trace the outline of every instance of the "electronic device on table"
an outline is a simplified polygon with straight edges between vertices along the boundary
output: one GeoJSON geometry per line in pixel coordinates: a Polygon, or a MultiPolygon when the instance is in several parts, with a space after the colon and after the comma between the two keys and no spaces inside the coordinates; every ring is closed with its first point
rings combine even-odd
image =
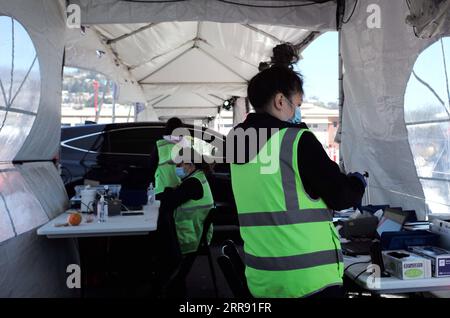
{"type": "Polygon", "coordinates": [[[343,252],[349,255],[367,255],[371,254],[371,248],[374,239],[381,239],[383,233],[392,232],[399,232],[402,228],[407,218],[407,214],[405,214],[398,210],[390,208],[386,208],[381,219],[374,228],[372,223],[371,226],[373,227],[368,227],[368,225],[364,223],[364,229],[370,229],[369,235],[365,237],[353,237],[351,242],[342,244],[343,252]],[[375,228],[375,234],[373,232],[375,228]]]}

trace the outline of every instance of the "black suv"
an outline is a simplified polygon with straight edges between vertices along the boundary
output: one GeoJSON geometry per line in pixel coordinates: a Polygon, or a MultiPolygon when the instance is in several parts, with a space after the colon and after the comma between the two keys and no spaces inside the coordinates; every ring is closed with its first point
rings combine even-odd
{"type": "MultiPolygon", "coordinates": [[[[99,124],[70,127],[62,127],[61,132],[61,139],[60,162],[62,166],[62,175],[69,197],[74,194],[74,186],[83,184],[85,179],[97,180],[102,184],[122,184],[122,186],[139,190],[145,190],[153,179],[150,170],[150,156],[156,142],[164,136],[164,123],[139,122],[138,123],[99,124]]],[[[230,203],[232,199],[229,166],[224,163],[215,165],[213,174],[210,179],[211,188],[216,202],[230,203]]],[[[186,125],[187,129],[194,138],[201,136],[200,144],[205,144],[202,148],[216,153],[212,145],[220,143],[225,144],[225,136],[206,128],[186,125]]]]}

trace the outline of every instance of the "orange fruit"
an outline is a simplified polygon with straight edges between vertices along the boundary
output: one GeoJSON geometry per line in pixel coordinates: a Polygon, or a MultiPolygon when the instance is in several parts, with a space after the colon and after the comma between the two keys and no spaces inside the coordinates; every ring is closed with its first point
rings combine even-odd
{"type": "Polygon", "coordinates": [[[72,213],[70,214],[69,214],[67,222],[72,226],[77,226],[81,223],[82,219],[82,217],[80,213],[72,213]]]}

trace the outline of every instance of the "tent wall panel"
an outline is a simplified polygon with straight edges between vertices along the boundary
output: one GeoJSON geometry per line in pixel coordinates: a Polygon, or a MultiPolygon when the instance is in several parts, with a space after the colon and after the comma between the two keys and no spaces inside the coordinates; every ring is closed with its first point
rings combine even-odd
{"type": "Polygon", "coordinates": [[[66,283],[68,264],[79,263],[79,258],[73,240],[50,240],[45,237],[38,237],[35,231],[38,227],[64,210],[67,204],[67,195],[55,167],[49,162],[38,162],[52,159],[58,152],[60,138],[61,80],[65,35],[65,1],[31,0],[18,0],[12,1],[0,0],[0,14],[13,17],[25,28],[34,44],[38,56],[41,75],[40,100],[35,121],[24,121],[23,134],[18,134],[14,142],[22,144],[20,149],[15,149],[13,154],[1,150],[6,145],[0,145],[0,169],[0,231],[0,297],[66,297],[77,296],[79,292],[67,288],[66,283]],[[22,165],[12,165],[11,160],[30,162],[22,165]]]}
{"type": "Polygon", "coordinates": [[[16,168],[21,174],[27,184],[29,189],[37,199],[45,212],[50,219],[55,217],[68,208],[68,197],[63,183],[58,171],[52,162],[38,162],[34,163],[29,163],[15,166],[16,168]]]}
{"type": "Polygon", "coordinates": [[[69,289],[66,284],[68,274],[66,273],[67,267],[71,264],[80,264],[78,253],[76,247],[76,242],[72,239],[66,239],[50,240],[45,237],[38,237],[34,231],[29,231],[13,239],[0,243],[0,298],[11,297],[24,297],[28,298],[33,297],[45,298],[50,297],[76,297],[80,295],[79,289],[69,289]]]}
{"type": "Polygon", "coordinates": [[[67,205],[67,197],[61,180],[53,164],[44,162],[19,165],[5,164],[0,164],[0,215],[2,219],[0,223],[0,281],[0,297],[68,297],[78,295],[77,291],[69,290],[66,286],[66,267],[71,264],[79,264],[78,253],[72,240],[50,240],[45,237],[39,237],[36,233],[37,228],[66,209],[67,205]]]}
{"type": "MultiPolygon", "coordinates": [[[[65,24],[63,1],[27,0],[20,0],[14,1],[0,0],[0,14],[11,16],[21,23],[28,32],[35,46],[39,61],[41,77],[40,103],[36,117],[24,143],[13,159],[17,160],[43,160],[52,159],[57,152],[60,138],[61,85],[62,63],[64,48],[65,24]]],[[[0,160],[10,160],[10,158],[2,158],[0,153],[0,160]]]]}
{"type": "Polygon", "coordinates": [[[416,59],[421,50],[429,44],[431,40],[420,40],[415,37],[412,28],[405,24],[404,19],[408,13],[407,4],[403,1],[360,0],[354,16],[349,23],[344,25],[342,35],[342,51],[345,71],[344,80],[345,103],[343,113],[341,150],[347,171],[366,171],[370,172],[371,204],[380,204],[387,203],[417,210],[422,218],[426,214],[426,207],[424,201],[412,197],[424,198],[423,190],[418,178],[409,144],[407,131],[404,119],[404,97],[406,86],[416,59]],[[370,15],[366,10],[372,4],[378,5],[381,10],[381,28],[369,28],[367,22],[370,15]],[[360,49],[355,49],[356,42],[360,49]]]}

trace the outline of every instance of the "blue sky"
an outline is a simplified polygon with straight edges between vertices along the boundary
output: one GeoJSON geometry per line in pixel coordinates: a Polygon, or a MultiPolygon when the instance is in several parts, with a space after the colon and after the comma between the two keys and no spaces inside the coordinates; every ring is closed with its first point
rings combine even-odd
{"type": "MultiPolygon", "coordinates": [[[[23,68],[28,68],[31,64],[34,58],[35,54],[35,49],[33,44],[26,30],[16,21],[14,24],[15,46],[15,62],[16,66],[23,68]]],[[[11,18],[4,16],[0,17],[0,66],[6,67],[10,68],[11,64],[11,18]]]]}
{"type": "Polygon", "coordinates": [[[302,54],[303,59],[298,63],[298,67],[304,78],[305,83],[304,86],[306,99],[310,99],[315,96],[319,97],[320,100],[326,103],[331,102],[337,102],[339,93],[338,74],[339,61],[338,56],[338,36],[337,32],[327,32],[318,38],[305,49],[302,54]]]}

